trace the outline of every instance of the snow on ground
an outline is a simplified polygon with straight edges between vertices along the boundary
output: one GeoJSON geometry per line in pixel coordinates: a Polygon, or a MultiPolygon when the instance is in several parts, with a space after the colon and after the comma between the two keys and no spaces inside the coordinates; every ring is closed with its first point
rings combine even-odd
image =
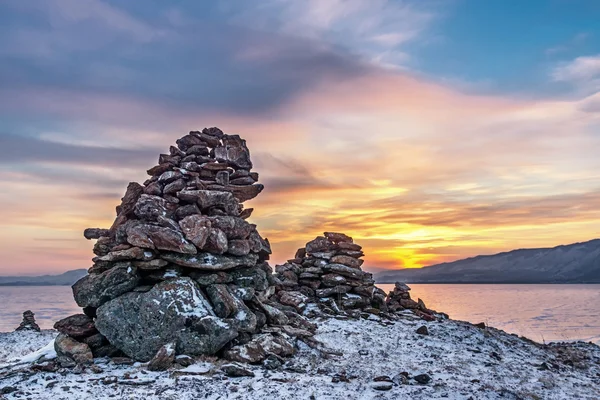
{"type": "Polygon", "coordinates": [[[48,344],[52,340],[56,337],[57,333],[55,330],[43,330],[40,332],[30,331],[0,332],[0,365],[10,360],[16,359],[28,354],[32,353],[48,344]]]}
{"type": "MultiPolygon", "coordinates": [[[[305,346],[278,371],[268,371],[259,366],[250,366],[256,377],[228,378],[219,372],[220,362],[205,360],[185,369],[159,373],[146,371],[144,365],[122,366],[100,360],[94,373],[89,370],[81,374],[63,371],[54,373],[25,371],[11,375],[9,368],[0,368],[0,394],[8,399],[155,399],[351,399],[600,399],[600,347],[590,344],[578,343],[561,346],[543,346],[491,328],[483,330],[467,323],[457,321],[425,322],[406,314],[402,320],[391,324],[374,320],[345,321],[332,319],[320,321],[317,338],[329,349],[343,354],[324,357],[305,346]],[[376,391],[374,377],[388,375],[398,382],[400,372],[407,372],[411,378],[404,384],[394,384],[389,391],[376,391]],[[432,379],[428,384],[419,384],[412,377],[422,373],[428,374],[432,379]],[[414,332],[422,325],[427,325],[430,335],[424,336],[414,332]]],[[[5,360],[46,344],[53,336],[46,334],[19,333],[10,335],[12,341],[22,340],[21,347],[12,345],[13,355],[7,350],[7,335],[0,336],[0,344],[5,360]]]]}

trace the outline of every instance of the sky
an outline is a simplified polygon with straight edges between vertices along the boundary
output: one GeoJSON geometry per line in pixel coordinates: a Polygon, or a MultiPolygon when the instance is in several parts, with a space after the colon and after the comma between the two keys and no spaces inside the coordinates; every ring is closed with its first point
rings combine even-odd
{"type": "Polygon", "coordinates": [[[296,249],[324,231],[344,231],[365,247],[367,270],[411,268],[518,248],[556,246],[600,237],[600,2],[593,0],[256,0],[171,0],[3,0],[0,4],[0,262],[0,275],[56,273],[91,266],[92,243],[82,238],[85,227],[109,227],[128,182],[143,182],[158,156],[187,131],[215,126],[246,139],[265,191],[246,206],[256,208],[251,220],[273,246],[272,265],[293,257],[296,249]]]}

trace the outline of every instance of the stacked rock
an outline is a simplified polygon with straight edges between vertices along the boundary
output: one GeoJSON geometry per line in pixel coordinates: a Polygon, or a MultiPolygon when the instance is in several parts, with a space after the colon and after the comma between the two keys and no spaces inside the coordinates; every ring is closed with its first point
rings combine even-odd
{"type": "Polygon", "coordinates": [[[23,312],[23,319],[19,326],[15,329],[16,331],[31,330],[39,332],[41,330],[37,323],[36,323],[34,315],[36,315],[30,310],[26,310],[28,311],[23,312]]]}
{"type": "MultiPolygon", "coordinates": [[[[253,167],[245,140],[236,135],[227,135],[216,127],[192,132],[177,141],[167,154],[160,154],[159,164],[147,171],[151,177],[144,184],[130,183],[117,211],[117,217],[110,229],[90,228],[83,233],[87,239],[97,239],[94,249],[95,257],[87,275],[73,285],[74,298],[84,312],[58,322],[55,327],[69,338],[88,345],[94,356],[114,355],[120,352],[138,361],[148,361],[163,348],[177,354],[206,355],[228,352],[235,358],[235,345],[249,344],[266,324],[305,328],[312,327],[299,315],[286,315],[270,304],[270,297],[275,291],[272,281],[272,270],[266,261],[271,253],[269,242],[261,237],[255,226],[246,221],[253,209],[243,209],[242,203],[255,197],[263,190],[263,185],[257,184],[258,174],[250,171],[253,167]]],[[[294,352],[288,343],[283,353],[294,352]]],[[[271,341],[271,337],[258,336],[264,341],[271,341]]]]}
{"type": "Polygon", "coordinates": [[[306,247],[298,250],[294,258],[283,264],[275,267],[278,283],[277,299],[279,303],[292,307],[302,313],[306,308],[308,303],[316,303],[322,312],[332,315],[341,315],[360,316],[360,310],[377,314],[387,310],[385,300],[385,292],[375,286],[372,274],[361,270],[363,256],[362,247],[354,242],[352,238],[342,233],[325,232],[324,236],[320,236],[306,244],[306,247]]]}
{"type": "Polygon", "coordinates": [[[387,309],[391,312],[396,312],[404,310],[409,310],[427,320],[436,320],[436,314],[444,315],[438,312],[428,309],[425,304],[420,298],[416,301],[411,298],[409,291],[411,290],[409,286],[400,282],[396,282],[393,290],[388,293],[386,300],[387,309]]]}

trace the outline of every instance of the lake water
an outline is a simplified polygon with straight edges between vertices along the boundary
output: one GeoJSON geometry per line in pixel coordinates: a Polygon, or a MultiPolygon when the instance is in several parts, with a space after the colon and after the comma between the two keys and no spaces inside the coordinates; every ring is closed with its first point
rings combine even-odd
{"type": "MultiPolygon", "coordinates": [[[[491,326],[524,336],[539,342],[581,340],[600,344],[600,284],[578,285],[554,285],[550,284],[534,285],[523,284],[519,285],[481,284],[474,285],[466,284],[410,284],[412,299],[421,298],[429,308],[447,313],[451,318],[475,323],[484,322],[491,326]]],[[[378,284],[386,292],[393,288],[394,284],[378,284]]]]}
{"type": "MultiPolygon", "coordinates": [[[[489,325],[539,341],[584,340],[600,344],[600,285],[492,285],[442,284],[413,284],[411,294],[413,299],[422,298],[429,308],[445,312],[455,319],[469,321],[475,323],[484,322],[489,325]]],[[[43,328],[51,328],[55,321],[74,313],[81,312],[73,300],[71,288],[67,286],[47,286],[45,287],[0,287],[0,331],[12,331],[20,324],[22,311],[30,309],[35,313],[39,325],[43,328]]],[[[386,291],[392,290],[393,285],[381,284],[377,285],[386,291]]]]}

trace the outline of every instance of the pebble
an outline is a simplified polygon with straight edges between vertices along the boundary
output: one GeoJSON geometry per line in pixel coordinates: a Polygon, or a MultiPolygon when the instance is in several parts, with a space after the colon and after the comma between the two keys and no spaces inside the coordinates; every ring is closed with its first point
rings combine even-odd
{"type": "Polygon", "coordinates": [[[253,377],[256,375],[250,370],[245,368],[241,365],[232,363],[233,364],[226,364],[221,367],[221,371],[225,373],[226,376],[231,377],[253,377]]]}
{"type": "Polygon", "coordinates": [[[429,335],[428,329],[426,325],[425,327],[424,325],[420,327],[416,330],[416,332],[417,334],[422,335],[429,335]]]}
{"type": "Polygon", "coordinates": [[[418,374],[420,375],[416,375],[413,379],[419,383],[422,384],[427,384],[431,381],[431,377],[427,374],[418,374]]]}
{"type": "Polygon", "coordinates": [[[282,364],[280,360],[275,356],[271,355],[267,357],[263,363],[263,366],[268,370],[275,370],[280,368],[282,364]]]}
{"type": "Polygon", "coordinates": [[[385,381],[384,381],[373,382],[372,387],[373,389],[381,391],[387,391],[392,389],[393,385],[393,383],[385,381]]]}

